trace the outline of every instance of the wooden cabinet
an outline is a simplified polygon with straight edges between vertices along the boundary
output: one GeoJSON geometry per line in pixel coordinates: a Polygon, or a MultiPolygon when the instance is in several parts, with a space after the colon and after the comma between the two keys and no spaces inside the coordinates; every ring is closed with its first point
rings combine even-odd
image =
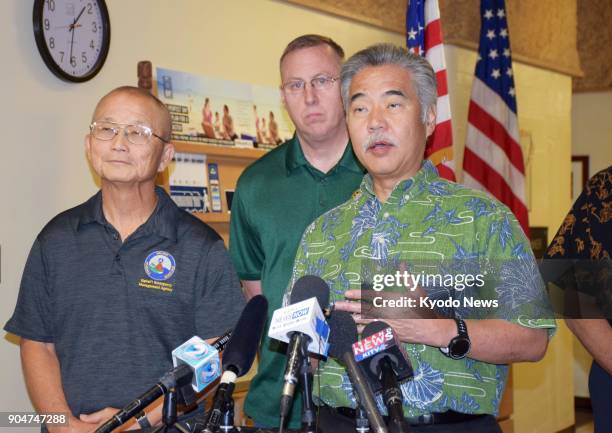
{"type": "MultiPolygon", "coordinates": [[[[266,150],[251,148],[246,148],[180,141],[173,141],[176,152],[202,154],[206,155],[206,163],[217,163],[219,172],[219,181],[221,193],[222,212],[209,212],[205,213],[199,212],[193,214],[215,229],[223,238],[227,247],[229,238],[229,228],[230,214],[228,210],[225,193],[226,190],[234,190],[238,179],[243,170],[249,165],[267,152],[266,150]]],[[[158,181],[169,193],[169,173],[167,169],[159,178],[158,181]]]]}

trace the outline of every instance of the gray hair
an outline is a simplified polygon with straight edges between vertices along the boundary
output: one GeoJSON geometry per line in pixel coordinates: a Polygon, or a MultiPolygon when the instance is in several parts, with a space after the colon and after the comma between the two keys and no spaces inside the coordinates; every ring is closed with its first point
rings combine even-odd
{"type": "Polygon", "coordinates": [[[345,110],[347,113],[350,102],[349,89],[354,76],[364,68],[388,65],[396,65],[405,69],[410,73],[421,108],[421,116],[424,124],[427,119],[427,114],[429,110],[435,107],[437,100],[437,89],[435,73],[429,62],[422,57],[409,52],[405,48],[389,44],[376,44],[358,52],[349,58],[344,64],[341,71],[341,92],[345,110]]]}

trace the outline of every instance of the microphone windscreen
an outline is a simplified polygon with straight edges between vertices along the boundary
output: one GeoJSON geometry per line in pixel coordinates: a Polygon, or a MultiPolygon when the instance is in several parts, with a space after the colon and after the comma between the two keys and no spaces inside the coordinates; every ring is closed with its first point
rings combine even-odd
{"type": "Polygon", "coordinates": [[[239,378],[248,372],[254,360],[264,328],[267,317],[268,302],[265,297],[261,295],[257,295],[250,299],[241,314],[223,354],[222,362],[224,371],[231,367],[239,378]]]}
{"type": "Polygon", "coordinates": [[[341,360],[343,355],[348,352],[352,354],[352,344],[357,341],[358,335],[357,326],[351,314],[345,311],[335,310],[332,313],[327,322],[330,328],[329,347],[328,355],[336,359],[341,360]]]}
{"type": "Polygon", "coordinates": [[[365,326],[365,327],[362,332],[362,339],[366,338],[379,332],[385,329],[390,327],[388,324],[383,321],[374,321],[369,323],[365,326]]]}
{"type": "Polygon", "coordinates": [[[323,309],[327,308],[329,304],[330,289],[326,282],[318,276],[306,275],[297,280],[294,285],[290,297],[290,303],[294,304],[313,297],[316,297],[320,307],[323,309]]]}

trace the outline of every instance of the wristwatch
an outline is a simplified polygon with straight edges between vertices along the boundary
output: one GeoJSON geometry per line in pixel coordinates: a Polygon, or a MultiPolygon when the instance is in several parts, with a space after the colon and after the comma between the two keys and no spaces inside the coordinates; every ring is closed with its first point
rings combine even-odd
{"type": "Polygon", "coordinates": [[[454,318],[457,326],[458,335],[451,339],[447,347],[440,347],[440,351],[450,358],[458,360],[464,358],[469,353],[471,346],[470,338],[469,338],[465,322],[461,319],[454,318]]]}
{"type": "Polygon", "coordinates": [[[151,425],[149,421],[145,412],[141,411],[134,416],[136,420],[141,428],[142,429],[146,429],[151,428],[151,425]]]}

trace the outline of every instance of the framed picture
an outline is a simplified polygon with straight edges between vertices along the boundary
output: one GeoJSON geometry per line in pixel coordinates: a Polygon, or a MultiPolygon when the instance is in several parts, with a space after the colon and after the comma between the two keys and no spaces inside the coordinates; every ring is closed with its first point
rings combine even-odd
{"type": "Polygon", "coordinates": [[[546,251],[548,244],[548,227],[529,227],[530,235],[530,242],[534,255],[537,259],[541,259],[546,251]]]}
{"type": "Polygon", "coordinates": [[[571,192],[572,202],[575,202],[581,193],[584,187],[587,183],[589,178],[589,156],[585,155],[572,155],[572,162],[571,185],[571,192]]]}

